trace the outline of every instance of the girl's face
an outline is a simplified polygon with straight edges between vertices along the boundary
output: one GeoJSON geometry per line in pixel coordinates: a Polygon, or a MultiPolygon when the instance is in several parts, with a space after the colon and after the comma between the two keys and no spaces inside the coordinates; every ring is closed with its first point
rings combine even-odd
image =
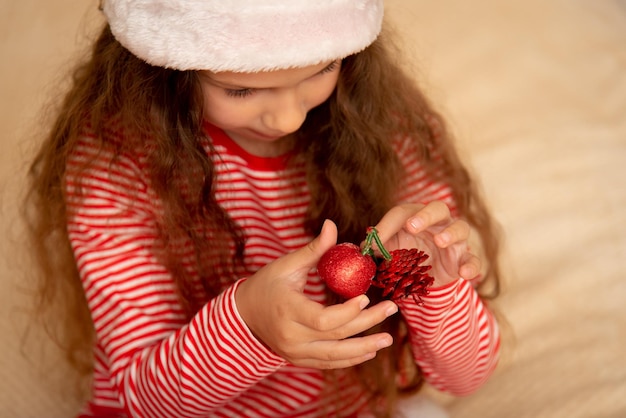
{"type": "Polygon", "coordinates": [[[206,121],[224,130],[234,141],[251,154],[262,156],[276,156],[288,150],[290,146],[290,135],[299,129],[306,117],[308,111],[326,101],[335,89],[341,64],[339,60],[311,66],[291,69],[252,73],[223,72],[213,73],[206,71],[199,72],[204,99],[204,117],[206,121]]]}

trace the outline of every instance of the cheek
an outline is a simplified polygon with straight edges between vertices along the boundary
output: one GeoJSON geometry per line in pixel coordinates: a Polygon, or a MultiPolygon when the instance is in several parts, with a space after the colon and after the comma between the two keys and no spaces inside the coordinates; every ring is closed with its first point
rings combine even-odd
{"type": "Polygon", "coordinates": [[[329,80],[324,80],[324,83],[318,85],[312,88],[311,92],[310,101],[310,108],[316,107],[324,102],[331,96],[335,89],[337,82],[337,76],[329,80]]]}
{"type": "Polygon", "coordinates": [[[226,112],[220,109],[219,104],[209,100],[204,102],[203,116],[206,120],[214,124],[219,125],[220,119],[228,119],[226,112]]]}
{"type": "Polygon", "coordinates": [[[205,120],[219,127],[226,127],[238,125],[246,118],[244,109],[243,109],[227,97],[222,98],[218,95],[222,92],[215,92],[204,90],[204,101],[203,116],[205,120]]]}

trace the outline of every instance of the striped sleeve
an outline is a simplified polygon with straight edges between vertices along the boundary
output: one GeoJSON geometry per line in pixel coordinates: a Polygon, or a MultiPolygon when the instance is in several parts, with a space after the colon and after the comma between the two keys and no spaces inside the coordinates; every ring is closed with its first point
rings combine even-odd
{"type": "Polygon", "coordinates": [[[114,159],[105,151],[98,149],[86,138],[69,160],[66,177],[66,191],[68,206],[68,231],[94,323],[97,341],[109,370],[110,385],[119,396],[119,402],[129,416],[146,417],[183,416],[187,417],[206,416],[282,366],[285,360],[267,350],[251,333],[237,311],[234,296],[239,281],[208,303],[189,322],[185,318],[170,274],[159,262],[152,248],[156,237],[154,201],[138,163],[122,157],[114,159]]]}
{"type": "MultiPolygon", "coordinates": [[[[431,290],[429,294],[423,298],[423,304],[417,304],[411,297],[403,299],[399,302],[400,311],[407,321],[415,360],[422,370],[427,381],[440,390],[456,395],[467,395],[478,389],[492,374],[498,362],[500,338],[498,326],[492,312],[486,307],[471,283],[459,278],[457,281],[443,287],[431,290]]],[[[399,143],[398,154],[405,168],[406,180],[399,199],[403,202],[424,203],[439,200],[447,204],[453,216],[457,216],[456,206],[450,188],[446,185],[431,180],[417,159],[411,142],[407,139],[399,143]]]]}
{"type": "Polygon", "coordinates": [[[438,389],[459,396],[471,394],[487,381],[497,365],[499,348],[499,333],[497,324],[491,312],[486,308],[473,287],[468,281],[460,279],[448,285],[437,289],[432,289],[429,295],[423,297],[423,304],[418,304],[411,298],[402,299],[399,303],[400,310],[407,321],[415,360],[422,370],[428,382],[438,389]]]}

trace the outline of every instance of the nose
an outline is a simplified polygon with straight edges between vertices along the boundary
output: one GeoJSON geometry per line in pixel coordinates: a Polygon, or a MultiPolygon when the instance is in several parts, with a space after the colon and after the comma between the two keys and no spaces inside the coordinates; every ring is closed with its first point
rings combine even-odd
{"type": "Polygon", "coordinates": [[[305,120],[307,113],[306,105],[305,105],[296,89],[286,89],[284,90],[275,92],[275,96],[266,110],[263,115],[262,121],[267,128],[285,135],[292,133],[298,130],[305,120]]]}

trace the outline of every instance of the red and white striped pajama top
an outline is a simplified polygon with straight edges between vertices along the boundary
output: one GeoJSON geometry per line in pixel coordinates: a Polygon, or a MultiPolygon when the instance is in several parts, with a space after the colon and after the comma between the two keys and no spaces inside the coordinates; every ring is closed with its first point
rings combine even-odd
{"type": "MultiPolygon", "coordinates": [[[[238,313],[234,296],[239,282],[224,289],[220,295],[207,303],[189,322],[185,319],[170,273],[160,264],[152,250],[156,234],[156,199],[146,179],[143,156],[123,156],[113,159],[109,152],[97,149],[93,139],[86,135],[70,158],[66,175],[69,213],[68,231],[96,330],[95,362],[92,398],[80,416],[121,417],[315,417],[320,415],[320,394],[323,384],[322,373],[318,370],[295,367],[270,351],[254,337],[238,313]],[[74,186],[79,174],[83,180],[79,199],[74,186]],[[81,164],[93,160],[87,171],[81,171],[81,164]]],[[[260,158],[248,154],[217,128],[206,126],[217,153],[213,158],[217,173],[217,199],[228,213],[246,231],[245,262],[255,270],[281,256],[302,247],[312,239],[303,230],[303,219],[309,199],[303,170],[285,168],[283,158],[260,158]]],[[[409,298],[400,301],[400,311],[407,318],[415,358],[431,384],[441,390],[460,395],[472,392],[488,378],[497,363],[499,336],[495,320],[468,282],[460,279],[447,287],[432,290],[420,307],[409,298]]],[[[453,206],[449,190],[429,181],[410,152],[400,149],[399,154],[407,169],[408,176],[401,200],[420,202],[439,199],[453,206]]],[[[367,405],[360,388],[346,381],[340,391],[341,402],[333,416],[354,416],[367,405]]],[[[324,302],[324,285],[312,272],[304,292],[313,300],[324,302]]]]}

